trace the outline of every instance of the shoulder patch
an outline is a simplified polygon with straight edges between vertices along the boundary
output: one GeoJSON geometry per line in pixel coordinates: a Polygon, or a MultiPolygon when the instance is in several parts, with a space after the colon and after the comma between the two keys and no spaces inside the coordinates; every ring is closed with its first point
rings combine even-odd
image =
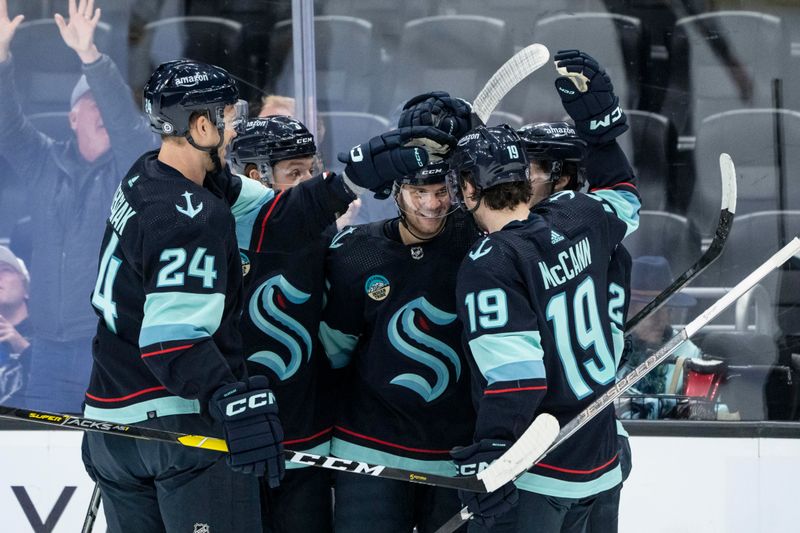
{"type": "Polygon", "coordinates": [[[571,191],[561,191],[550,196],[549,199],[551,201],[556,201],[562,199],[572,199],[576,196],[575,192],[571,191]]]}
{"type": "Polygon", "coordinates": [[[329,246],[330,249],[335,249],[341,247],[343,243],[340,241],[345,237],[355,232],[357,228],[356,226],[350,226],[343,229],[336,234],[332,240],[329,246]]]}
{"type": "Polygon", "coordinates": [[[183,196],[186,203],[186,207],[182,207],[181,205],[175,204],[175,206],[178,212],[190,217],[190,218],[194,218],[197,214],[201,212],[203,208],[203,202],[200,202],[197,206],[193,205],[191,198],[194,194],[187,191],[180,196],[183,196]]]}
{"type": "Polygon", "coordinates": [[[492,246],[486,246],[486,245],[490,238],[486,236],[479,244],[470,251],[469,256],[473,261],[475,261],[482,257],[486,255],[492,250],[492,246]]]}

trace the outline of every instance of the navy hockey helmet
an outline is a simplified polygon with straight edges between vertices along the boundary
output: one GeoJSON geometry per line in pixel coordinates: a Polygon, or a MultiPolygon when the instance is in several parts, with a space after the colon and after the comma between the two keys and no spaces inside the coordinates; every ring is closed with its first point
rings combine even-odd
{"type": "Polygon", "coordinates": [[[247,164],[255,164],[263,180],[268,183],[272,183],[272,167],[279,161],[299,158],[316,155],[317,150],[313,136],[302,122],[282,114],[248,120],[244,126],[244,131],[234,138],[231,148],[231,162],[235,171],[243,173],[247,164]]]}
{"type": "MultiPolygon", "coordinates": [[[[227,105],[237,105],[237,116],[239,120],[246,118],[246,103],[238,100],[239,92],[235,82],[229,73],[220,67],[190,60],[173,60],[158,66],[144,87],[144,111],[148,115],[152,130],[161,135],[184,137],[188,136],[190,116],[194,113],[204,113],[216,126],[221,133],[225,126],[224,119],[224,110],[227,105]],[[242,106],[245,111],[242,117],[242,106]]],[[[234,123],[234,127],[241,126],[234,123]]]]}
{"type": "Polygon", "coordinates": [[[418,170],[415,174],[404,176],[395,180],[396,185],[403,185],[405,184],[419,186],[441,184],[445,182],[445,179],[450,167],[447,160],[442,159],[430,162],[424,167],[418,170]]]}
{"type": "Polygon", "coordinates": [[[464,206],[460,185],[468,176],[470,182],[476,187],[479,196],[485,190],[504,183],[522,182],[529,180],[529,164],[522,139],[510,126],[504,124],[493,127],[480,126],[470,131],[458,141],[457,145],[451,153],[449,161],[451,170],[448,176],[448,185],[453,203],[464,206]]]}
{"type": "Polygon", "coordinates": [[[555,183],[566,170],[571,170],[575,177],[571,188],[578,189],[584,180],[582,162],[588,150],[588,144],[578,136],[573,126],[566,122],[543,122],[527,124],[518,130],[519,135],[523,139],[528,160],[542,162],[544,167],[550,172],[549,180],[555,183]],[[565,162],[574,164],[573,169],[569,169],[565,162]]]}

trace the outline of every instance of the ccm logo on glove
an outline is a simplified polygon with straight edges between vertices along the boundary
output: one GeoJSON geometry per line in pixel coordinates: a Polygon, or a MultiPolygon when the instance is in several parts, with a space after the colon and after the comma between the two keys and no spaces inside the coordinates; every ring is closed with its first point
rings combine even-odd
{"type": "Polygon", "coordinates": [[[621,108],[618,106],[609,114],[605,115],[602,119],[598,120],[591,120],[590,125],[590,130],[594,131],[600,128],[605,128],[609,127],[613,123],[619,121],[623,116],[621,108]]]}
{"type": "Polygon", "coordinates": [[[232,402],[227,405],[225,411],[226,416],[232,417],[241,413],[248,409],[254,409],[275,403],[274,393],[265,391],[261,393],[255,394],[232,402]]]}

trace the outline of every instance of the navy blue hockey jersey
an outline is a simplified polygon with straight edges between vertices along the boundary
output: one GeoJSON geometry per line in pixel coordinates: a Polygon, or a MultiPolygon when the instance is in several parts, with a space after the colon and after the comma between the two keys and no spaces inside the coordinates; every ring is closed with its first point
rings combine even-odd
{"type": "Polygon", "coordinates": [[[345,228],[331,242],[327,264],[328,293],[319,336],[334,367],[350,367],[349,379],[339,388],[340,404],[331,452],[338,456],[447,475],[456,474],[449,452],[452,447],[470,442],[474,423],[467,368],[460,341],[462,326],[455,313],[455,274],[464,255],[478,234],[474,224],[460,212],[450,216],[442,233],[431,241],[409,246],[401,243],[398,231],[398,219],[345,228]]]}
{"type": "MultiPolygon", "coordinates": [[[[245,294],[242,332],[249,373],[266,375],[277,398],[287,448],[323,455],[328,455],[333,419],[330,367],[322,349],[318,335],[324,289],[324,266],[327,243],[335,230],[334,222],[337,214],[346,210],[350,200],[338,178],[324,179],[318,176],[277,194],[268,216],[263,219],[251,236],[249,246],[242,241],[242,256],[245,294]]],[[[287,463],[287,468],[297,467],[287,463]]]]}
{"type": "MultiPolygon", "coordinates": [[[[614,383],[618,359],[622,352],[626,297],[624,256],[611,261],[622,238],[638,226],[639,199],[628,164],[624,164],[588,194],[562,191],[536,206],[526,221],[513,222],[477,242],[460,266],[457,289],[458,313],[465,326],[464,337],[473,370],[474,396],[478,412],[474,439],[488,438],[515,441],[539,413],[548,412],[565,425],[614,383]]],[[[516,482],[519,488],[546,495],[575,498],[590,496],[613,487],[621,481],[613,408],[607,409],[516,482]]]]}
{"type": "Polygon", "coordinates": [[[250,235],[252,224],[264,217],[275,193],[252,180],[242,180],[226,171],[207,176],[203,187],[196,185],[174,169],[157,160],[158,151],[142,155],[121,182],[114,197],[101,249],[97,279],[91,301],[100,320],[93,343],[94,364],[86,399],[85,416],[129,425],[151,417],[204,412],[210,395],[222,384],[238,381],[247,376],[239,328],[241,309],[241,264],[236,235],[250,235]]]}

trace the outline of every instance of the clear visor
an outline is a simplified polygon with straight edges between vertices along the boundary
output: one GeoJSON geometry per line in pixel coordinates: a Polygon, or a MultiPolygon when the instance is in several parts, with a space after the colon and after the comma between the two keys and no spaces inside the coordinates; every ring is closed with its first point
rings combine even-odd
{"type": "Polygon", "coordinates": [[[218,129],[221,125],[225,129],[235,130],[239,134],[245,133],[245,127],[248,116],[249,107],[247,101],[240,99],[232,105],[232,111],[226,111],[230,107],[226,106],[223,108],[217,107],[216,112],[217,113],[216,122],[218,129]]]}
{"type": "Polygon", "coordinates": [[[405,215],[431,219],[444,218],[458,208],[452,204],[446,183],[435,186],[420,187],[406,184],[396,185],[397,191],[395,196],[398,207],[405,215]]]}
{"type": "Polygon", "coordinates": [[[456,170],[450,170],[446,176],[446,185],[450,201],[454,209],[466,209],[463,196],[463,192],[460,185],[459,175],[456,170]]]}

